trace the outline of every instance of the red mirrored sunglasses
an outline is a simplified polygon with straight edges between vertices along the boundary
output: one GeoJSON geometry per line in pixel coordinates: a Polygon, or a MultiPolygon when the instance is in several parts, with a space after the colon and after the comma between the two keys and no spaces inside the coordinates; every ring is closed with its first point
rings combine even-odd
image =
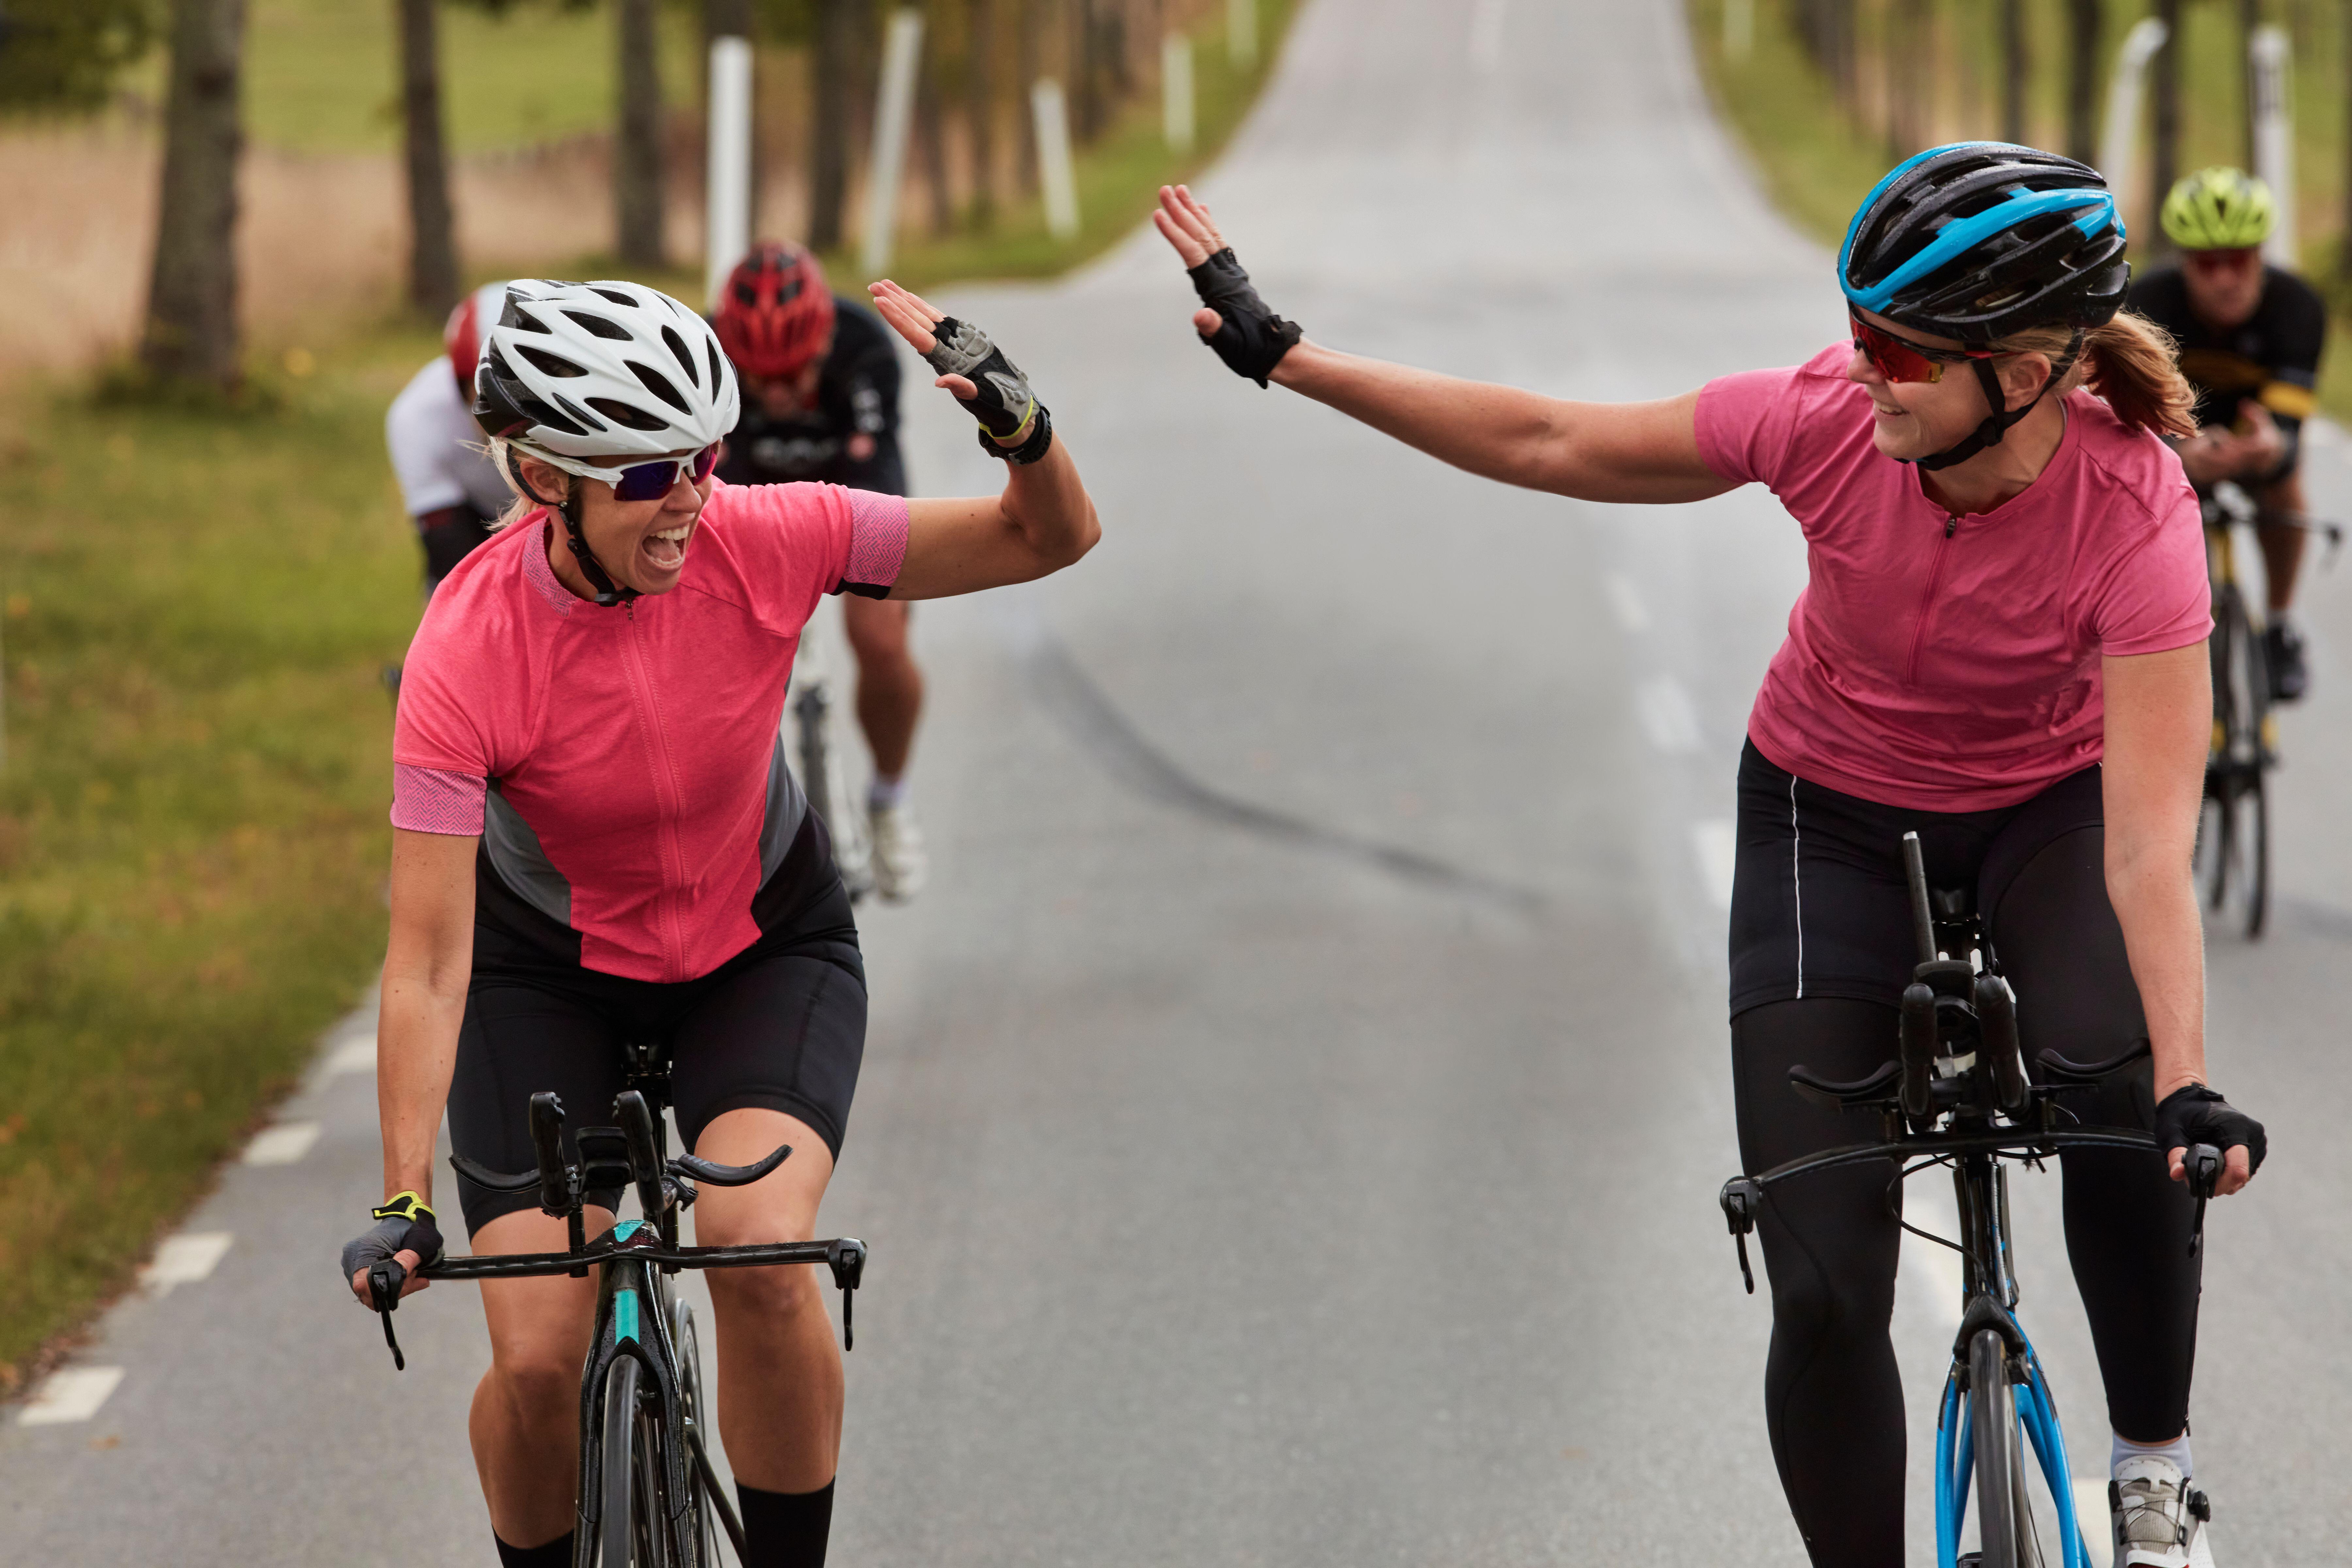
{"type": "Polygon", "coordinates": [[[1945,350],[1915,343],[1864,321],[1858,313],[1849,310],[1856,348],[1886,380],[1895,383],[1938,383],[1947,365],[1998,357],[1994,350],[1945,350]]]}

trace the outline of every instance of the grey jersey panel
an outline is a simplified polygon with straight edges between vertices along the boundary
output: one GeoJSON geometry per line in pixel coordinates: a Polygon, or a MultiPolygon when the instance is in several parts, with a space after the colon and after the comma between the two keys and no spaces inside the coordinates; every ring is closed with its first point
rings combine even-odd
{"type": "Polygon", "coordinates": [[[777,870],[808,813],[807,801],[788,766],[788,740],[793,721],[789,707],[782,717],[772,754],[761,843],[761,886],[764,886],[777,870]]]}
{"type": "Polygon", "coordinates": [[[514,891],[534,909],[570,929],[572,891],[567,879],[551,864],[532,827],[504,800],[497,781],[492,779],[488,795],[482,842],[494,868],[514,891]]]}

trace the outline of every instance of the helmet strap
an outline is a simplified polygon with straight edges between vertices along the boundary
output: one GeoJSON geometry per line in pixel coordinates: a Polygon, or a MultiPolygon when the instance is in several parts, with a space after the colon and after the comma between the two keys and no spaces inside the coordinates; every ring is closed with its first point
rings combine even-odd
{"type": "Polygon", "coordinates": [[[640,595],[637,590],[619,588],[585,542],[580,518],[581,488],[575,480],[563,500],[556,501],[541,496],[522,476],[519,466],[510,466],[514,480],[530,500],[557,513],[564,522],[569,548],[595,593],[594,604],[606,608],[628,604],[640,595]]]}
{"type": "Polygon", "coordinates": [[[2068,347],[2031,404],[2013,411],[2005,411],[2005,395],[1990,359],[1970,360],[1990,411],[1969,437],[1946,451],[1913,460],[1922,471],[1937,471],[1965,461],[2002,441],[2008,430],[2031,414],[2047,394],[2069,374],[2077,359],[2084,333],[2077,327],[2068,347]]]}

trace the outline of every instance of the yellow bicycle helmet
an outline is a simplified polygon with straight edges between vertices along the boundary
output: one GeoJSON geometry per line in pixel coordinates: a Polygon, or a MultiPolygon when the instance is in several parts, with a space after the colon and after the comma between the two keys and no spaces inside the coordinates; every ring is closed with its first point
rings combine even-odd
{"type": "Polygon", "coordinates": [[[2208,167],[2180,179],[2168,195],[2160,211],[2161,228],[2178,247],[2188,250],[2247,248],[2261,245],[2272,232],[2277,216],[2273,195],[2264,182],[2232,167],[2208,167]]]}

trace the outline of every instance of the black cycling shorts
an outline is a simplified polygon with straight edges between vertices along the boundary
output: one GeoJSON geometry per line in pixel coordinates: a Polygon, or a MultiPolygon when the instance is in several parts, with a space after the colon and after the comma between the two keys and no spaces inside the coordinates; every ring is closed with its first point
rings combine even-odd
{"type": "Polygon", "coordinates": [[[2104,825],[2102,771],[2095,765],[2067,776],[2022,804],[1991,810],[1949,813],[1878,804],[1799,779],[1769,762],[1750,741],[1744,748],[1738,775],[1738,850],[1730,926],[1730,1014],[1772,1002],[1831,996],[1894,1005],[1917,961],[1900,841],[1906,831],[1918,830],[1930,886],[1972,888],[1990,931],[2000,933],[2001,899],[2019,872],[2042,848],[2065,834],[2104,825]]]}
{"type": "MultiPolygon", "coordinates": [[[[447,1107],[453,1150],[498,1172],[520,1173],[536,1166],[527,1115],[530,1095],[549,1089],[560,1095],[571,1125],[608,1124],[614,1098],[625,1089],[624,1044],[658,1038],[670,1046],[672,1102],[682,1141],[690,1152],[714,1118],[744,1106],[774,1109],[808,1123],[838,1158],[862,1057],[867,1003],[862,960],[847,897],[835,878],[831,889],[785,928],[770,931],[709,975],[673,984],[621,978],[567,963],[488,921],[478,921],[476,955],[447,1107]]],[[[502,1215],[537,1207],[538,1193],[492,1193],[459,1176],[457,1184],[468,1236],[502,1215]]],[[[622,1195],[616,1189],[590,1194],[592,1203],[614,1208],[622,1195]]]]}

